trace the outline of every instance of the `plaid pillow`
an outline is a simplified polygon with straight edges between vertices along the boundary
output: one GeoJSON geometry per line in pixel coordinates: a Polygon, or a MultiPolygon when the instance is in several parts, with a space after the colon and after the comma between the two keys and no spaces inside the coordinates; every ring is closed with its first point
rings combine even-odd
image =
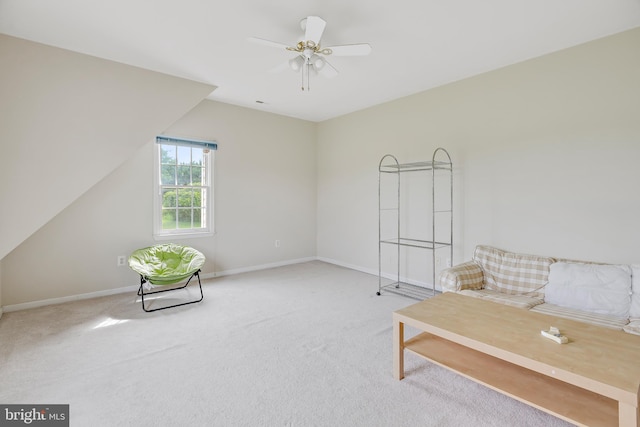
{"type": "Polygon", "coordinates": [[[525,295],[540,298],[544,298],[544,287],[547,283],[551,264],[554,262],[554,258],[538,256],[518,254],[487,246],[476,246],[473,260],[481,266],[484,272],[485,288],[514,295],[525,295]]]}

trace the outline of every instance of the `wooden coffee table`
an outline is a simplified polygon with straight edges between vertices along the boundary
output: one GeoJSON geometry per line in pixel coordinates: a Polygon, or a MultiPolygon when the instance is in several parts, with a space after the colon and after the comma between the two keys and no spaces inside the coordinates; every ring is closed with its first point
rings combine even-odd
{"type": "Polygon", "coordinates": [[[575,424],[589,426],[628,426],[639,427],[640,353],[640,337],[623,332],[567,319],[546,315],[454,293],[445,293],[397,311],[393,315],[394,347],[394,377],[399,380],[404,378],[404,349],[518,400],[575,424]],[[540,335],[540,330],[557,326],[569,339],[568,344],[558,344],[540,335]],[[405,341],[405,325],[418,329],[422,333],[405,341]]]}

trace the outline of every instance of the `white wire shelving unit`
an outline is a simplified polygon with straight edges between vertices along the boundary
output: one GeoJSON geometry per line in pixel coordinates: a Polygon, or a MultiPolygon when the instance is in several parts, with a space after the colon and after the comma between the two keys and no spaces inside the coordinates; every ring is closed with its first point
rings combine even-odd
{"type": "MultiPolygon", "coordinates": [[[[434,151],[431,161],[399,163],[396,157],[390,154],[383,156],[379,164],[378,201],[379,219],[378,240],[379,288],[377,294],[380,295],[384,292],[390,292],[421,300],[428,298],[436,294],[437,255],[440,250],[448,250],[448,260],[453,261],[453,167],[450,155],[444,148],[438,148],[434,151]],[[430,236],[421,238],[402,235],[402,221],[406,218],[403,209],[402,183],[404,174],[417,174],[431,174],[431,189],[430,236]],[[408,279],[401,280],[402,248],[430,251],[431,255],[424,258],[426,262],[430,262],[431,280],[431,289],[415,282],[422,282],[408,279]],[[394,267],[395,271],[383,271],[383,253],[388,247],[395,252],[396,261],[394,267]],[[437,184],[436,178],[442,178],[443,174],[449,185],[437,184]],[[382,194],[394,190],[395,194],[382,194]],[[395,226],[395,231],[388,231],[395,226]]],[[[423,217],[429,217],[427,212],[423,217]]]]}

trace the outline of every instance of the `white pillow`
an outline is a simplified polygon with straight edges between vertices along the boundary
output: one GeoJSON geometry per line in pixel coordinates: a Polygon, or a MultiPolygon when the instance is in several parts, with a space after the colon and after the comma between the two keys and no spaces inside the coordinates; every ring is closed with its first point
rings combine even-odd
{"type": "Polygon", "coordinates": [[[636,320],[640,320],[640,265],[631,265],[632,275],[632,291],[630,313],[630,318],[636,320]]]}
{"type": "Polygon", "coordinates": [[[605,265],[557,262],[550,265],[549,283],[545,287],[545,302],[565,307],[621,318],[629,318],[631,299],[631,268],[626,265],[605,265]]]}

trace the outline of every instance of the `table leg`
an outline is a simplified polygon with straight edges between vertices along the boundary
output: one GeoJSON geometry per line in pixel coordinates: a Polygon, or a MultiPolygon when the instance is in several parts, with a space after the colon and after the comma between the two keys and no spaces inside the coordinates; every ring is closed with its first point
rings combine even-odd
{"type": "Polygon", "coordinates": [[[394,379],[399,380],[404,379],[404,323],[394,320],[393,325],[393,361],[394,365],[393,369],[394,379]]]}
{"type": "Polygon", "coordinates": [[[632,427],[640,427],[640,417],[639,410],[638,406],[634,406],[620,401],[618,407],[619,405],[619,426],[632,427]]]}

